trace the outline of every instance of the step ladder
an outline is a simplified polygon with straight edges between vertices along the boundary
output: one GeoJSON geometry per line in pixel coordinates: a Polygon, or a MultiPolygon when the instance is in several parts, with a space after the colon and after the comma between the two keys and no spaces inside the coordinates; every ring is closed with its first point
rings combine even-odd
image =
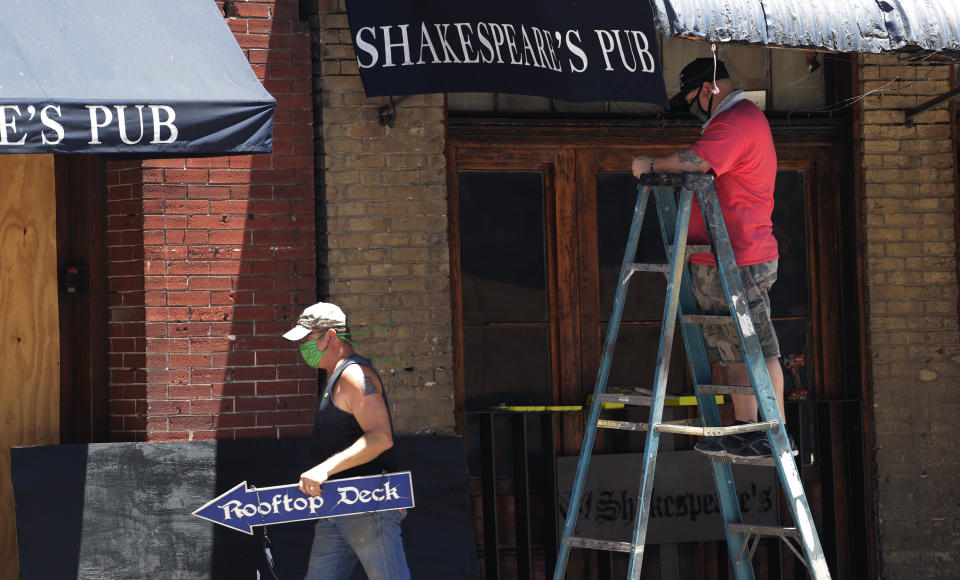
{"type": "Polygon", "coordinates": [[[727,456],[709,457],[720,502],[730,560],[738,580],[754,578],[751,559],[761,537],[779,537],[805,564],[811,577],[818,580],[830,579],[829,572],[763,357],[717,198],[713,176],[697,174],[672,175],[658,174],[641,177],[635,209],[606,336],[598,375],[558,553],[553,580],[563,580],[571,547],[630,553],[628,579],[639,579],[644,552],[660,433],[713,437],[752,431],[766,431],[774,457],[749,460],[732,459],[727,456]],[[647,432],[637,515],[632,542],[614,542],[573,536],[597,428],[647,432]],[[653,386],[650,396],[605,393],[630,277],[640,272],[662,272],[667,278],[667,291],[653,386]],[[743,522],[731,469],[732,461],[775,466],[795,523],[794,527],[759,526],[743,522]],[[729,322],[732,317],[738,330],[752,387],[713,384],[700,325],[729,322]],[[679,319],[699,409],[699,420],[661,421],[664,405],[675,323],[679,319]],[[687,263],[690,254],[713,252],[716,257],[731,316],[697,316],[687,263]],[[651,189],[654,196],[668,264],[633,264],[651,189]],[[758,401],[761,422],[722,428],[716,401],[716,394],[754,395],[758,401]],[[603,403],[650,406],[648,424],[599,419],[603,403]],[[687,246],[687,236],[694,193],[696,195],[709,232],[712,246],[687,246]]]}

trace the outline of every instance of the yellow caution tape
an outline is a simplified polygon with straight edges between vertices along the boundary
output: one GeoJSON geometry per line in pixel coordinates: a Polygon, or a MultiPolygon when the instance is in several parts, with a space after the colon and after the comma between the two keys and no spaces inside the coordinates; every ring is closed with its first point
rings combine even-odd
{"type": "MultiPolygon", "coordinates": [[[[685,395],[683,396],[679,396],[675,398],[665,400],[665,406],[694,406],[698,404],[696,396],[692,395],[685,395]]],[[[724,399],[723,395],[716,395],[715,398],[717,404],[724,404],[724,399]]]]}
{"type": "Polygon", "coordinates": [[[492,407],[493,410],[515,412],[562,412],[579,411],[583,410],[583,406],[579,405],[500,405],[492,407]]]}

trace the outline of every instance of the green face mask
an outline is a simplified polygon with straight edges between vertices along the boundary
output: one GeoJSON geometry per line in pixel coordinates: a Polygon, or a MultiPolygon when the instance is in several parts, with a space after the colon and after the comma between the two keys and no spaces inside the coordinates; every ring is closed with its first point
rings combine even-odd
{"type": "MultiPolygon", "coordinates": [[[[316,347],[318,340],[313,340],[298,344],[301,355],[306,364],[315,369],[319,368],[320,361],[327,349],[318,351],[316,347]]],[[[345,337],[348,335],[370,333],[388,328],[394,325],[393,320],[389,324],[380,328],[368,330],[349,332],[338,332],[336,336],[356,349],[356,344],[345,337]]],[[[367,357],[395,366],[399,366],[399,363],[371,356],[367,357]]],[[[359,348],[355,351],[359,354],[359,348]]]]}
{"type": "Polygon", "coordinates": [[[302,357],[305,363],[309,366],[316,369],[319,367],[320,361],[326,350],[318,350],[317,347],[318,339],[301,343],[298,345],[302,357]]]}

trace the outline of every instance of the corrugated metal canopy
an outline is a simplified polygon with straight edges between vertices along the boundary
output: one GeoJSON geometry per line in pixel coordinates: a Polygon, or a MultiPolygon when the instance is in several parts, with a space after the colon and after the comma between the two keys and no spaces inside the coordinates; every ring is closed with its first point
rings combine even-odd
{"type": "Polygon", "coordinates": [[[766,45],[821,49],[840,52],[864,52],[875,53],[893,51],[912,46],[933,51],[960,53],[960,0],[640,0],[651,2],[657,27],[664,35],[694,38],[712,42],[757,43],[766,45]]]}

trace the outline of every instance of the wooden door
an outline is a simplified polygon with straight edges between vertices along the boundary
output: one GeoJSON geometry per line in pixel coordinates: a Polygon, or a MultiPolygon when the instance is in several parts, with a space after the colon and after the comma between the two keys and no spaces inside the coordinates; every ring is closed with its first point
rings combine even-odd
{"type": "Polygon", "coordinates": [[[59,437],[60,411],[60,350],[58,317],[56,204],[53,155],[0,155],[0,300],[0,440],[0,578],[12,580],[18,577],[17,546],[9,451],[10,446],[58,443],[59,437]]]}
{"type": "MultiPolygon", "coordinates": [[[[107,442],[110,436],[107,355],[107,216],[104,162],[98,155],[55,155],[57,210],[57,270],[62,276],[71,271],[76,278],[60,286],[61,384],[61,440],[65,443],[107,442]]],[[[135,253],[143,250],[134,242],[126,242],[132,246],[118,250],[135,253]]],[[[124,356],[128,363],[137,357],[124,356]]]]}

